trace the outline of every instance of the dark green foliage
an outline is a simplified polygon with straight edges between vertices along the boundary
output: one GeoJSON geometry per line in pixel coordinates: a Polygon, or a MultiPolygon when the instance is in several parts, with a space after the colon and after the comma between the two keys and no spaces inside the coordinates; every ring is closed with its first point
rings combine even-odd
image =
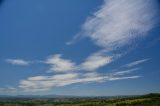
{"type": "Polygon", "coordinates": [[[160,94],[151,94],[147,95],[134,97],[117,98],[116,96],[116,99],[105,97],[100,97],[90,98],[92,97],[84,98],[75,98],[77,97],[69,98],[52,98],[44,99],[26,98],[0,98],[0,106],[160,106],[160,94]]]}

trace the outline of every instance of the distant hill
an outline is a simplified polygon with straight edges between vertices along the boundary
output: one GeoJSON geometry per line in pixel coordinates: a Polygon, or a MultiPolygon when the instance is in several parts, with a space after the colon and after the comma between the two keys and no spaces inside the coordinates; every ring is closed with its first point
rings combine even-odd
{"type": "Polygon", "coordinates": [[[111,102],[114,102],[109,105],[110,106],[160,106],[160,94],[152,93],[151,94],[140,96],[131,98],[119,99],[111,102]]]}
{"type": "Polygon", "coordinates": [[[71,96],[55,95],[37,96],[30,95],[24,96],[25,95],[11,96],[6,96],[0,97],[0,106],[160,106],[160,94],[154,93],[152,93],[150,94],[138,96],[123,96],[105,97],[81,97],[71,96]]]}

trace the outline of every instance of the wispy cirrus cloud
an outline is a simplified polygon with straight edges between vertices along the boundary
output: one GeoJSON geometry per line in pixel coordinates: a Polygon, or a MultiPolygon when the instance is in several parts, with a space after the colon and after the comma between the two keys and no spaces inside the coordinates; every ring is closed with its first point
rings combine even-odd
{"type": "MultiPolygon", "coordinates": [[[[93,53],[89,56],[88,56],[84,62],[78,65],[76,65],[76,63],[72,61],[67,59],[63,59],[61,55],[60,54],[49,57],[46,63],[51,65],[50,71],[65,72],[65,71],[82,70],[80,69],[87,70],[95,70],[106,65],[110,63],[116,59],[115,56],[116,56],[118,51],[123,47],[131,44],[138,39],[146,36],[148,32],[156,26],[157,21],[159,21],[158,17],[159,15],[159,4],[157,0],[137,0],[139,1],[133,0],[104,0],[104,3],[99,10],[94,13],[93,16],[89,17],[84,24],[83,23],[82,29],[78,35],[78,36],[83,37],[88,37],[94,41],[94,43],[101,47],[106,52],[101,52],[93,53]],[[111,51],[115,50],[116,54],[111,51]]],[[[10,59],[7,61],[12,64],[23,65],[27,65],[28,63],[29,62],[19,59],[10,59]]]]}
{"type": "MultiPolygon", "coordinates": [[[[50,90],[55,87],[61,87],[73,84],[93,83],[95,82],[100,83],[108,81],[124,80],[131,79],[139,78],[142,76],[134,75],[129,75],[132,73],[137,70],[139,69],[137,68],[135,68],[127,70],[117,71],[109,73],[101,73],[97,72],[97,69],[104,66],[112,61],[112,57],[107,57],[97,53],[92,55],[83,62],[77,65],[77,64],[72,61],[68,59],[63,59],[61,55],[59,54],[54,55],[50,56],[47,60],[42,62],[43,63],[50,65],[51,68],[50,71],[55,72],[61,72],[51,75],[44,75],[29,77],[26,79],[20,81],[18,89],[21,89],[21,92],[35,92],[46,91],[50,90]],[[84,66],[85,63],[85,68],[84,66]],[[84,70],[86,71],[81,71],[84,70]]],[[[4,90],[6,89],[2,89],[0,90],[4,90]]]]}
{"type": "MultiPolygon", "coordinates": [[[[97,69],[104,66],[112,61],[112,57],[107,57],[102,55],[98,53],[92,55],[83,62],[79,64],[77,64],[72,61],[68,59],[64,59],[63,60],[62,55],[58,54],[53,55],[49,57],[48,58],[47,60],[42,62],[43,63],[50,65],[51,69],[50,67],[49,71],[54,72],[61,72],[56,74],[47,76],[47,75],[29,77],[26,79],[20,81],[19,85],[19,89],[23,90],[21,91],[24,92],[35,92],[46,91],[50,90],[55,87],[61,87],[73,84],[93,83],[95,82],[100,83],[104,82],[109,81],[123,80],[140,78],[142,76],[134,75],[129,75],[135,71],[139,70],[140,69],[136,68],[125,70],[117,71],[119,70],[109,73],[101,73],[97,72],[97,69]],[[84,70],[86,71],[81,71],[84,70]],[[85,63],[85,67],[84,65],[85,63]]],[[[134,62],[134,65],[140,64],[141,63],[148,60],[143,60],[134,62]]],[[[133,67],[133,62],[132,65],[133,67]]]]}
{"type": "Polygon", "coordinates": [[[159,17],[158,19],[159,13],[159,5],[158,0],[104,0],[104,3],[98,11],[93,14],[93,16],[89,17],[83,25],[82,30],[77,36],[83,36],[91,38],[94,42],[95,44],[108,50],[109,51],[115,50],[118,48],[134,43],[134,41],[138,39],[146,36],[148,32],[152,30],[157,25],[157,21],[159,21],[159,17]]]}
{"type": "MultiPolygon", "coordinates": [[[[135,71],[139,70],[139,68],[132,68],[132,69],[117,71],[119,70],[109,73],[101,73],[97,72],[97,69],[106,65],[107,64],[109,64],[112,59],[111,57],[102,56],[101,54],[97,54],[97,53],[92,55],[83,62],[77,65],[72,61],[68,59],[63,59],[61,55],[59,54],[54,55],[50,56],[47,60],[42,62],[42,63],[49,64],[51,67],[50,71],[55,72],[60,72],[53,75],[46,75],[29,77],[26,79],[20,81],[19,85],[19,89],[20,89],[25,92],[33,92],[46,91],[50,90],[55,87],[61,87],[73,84],[93,83],[95,82],[99,83],[109,81],[123,80],[140,78],[142,76],[136,75],[129,75],[135,71]],[[87,64],[86,63],[90,63],[91,64],[87,64]],[[85,64],[85,68],[84,65],[84,64],[85,64]],[[81,71],[84,70],[86,71],[81,71]]],[[[141,60],[132,63],[132,67],[134,65],[137,65],[143,62],[148,61],[144,59],[143,61],[141,60]]]]}
{"type": "Polygon", "coordinates": [[[75,69],[77,68],[75,63],[68,59],[63,59],[61,54],[57,54],[50,56],[45,62],[45,63],[50,65],[51,67],[49,71],[50,71],[53,72],[51,71],[58,72],[64,72],[77,70],[75,69]]]}
{"type": "MultiPolygon", "coordinates": [[[[73,41],[66,43],[71,45],[77,38],[82,37],[86,37],[90,38],[93,42],[95,44],[103,49],[95,53],[91,53],[91,55],[86,58],[82,63],[78,64],[69,59],[65,59],[59,54],[51,56],[45,61],[42,62],[51,66],[49,72],[61,72],[61,74],[52,75],[48,76],[38,76],[30,77],[24,80],[20,81],[19,87],[25,91],[40,91],[49,90],[53,88],[53,87],[57,87],[69,85],[77,83],[81,83],[98,82],[118,80],[131,79],[139,78],[141,76],[135,75],[127,75],[136,70],[137,69],[124,70],[106,74],[106,73],[101,74],[96,72],[99,68],[107,65],[112,62],[116,60],[118,56],[116,55],[122,56],[124,52],[127,52],[123,48],[135,43],[140,39],[146,37],[148,32],[149,32],[156,27],[158,20],[159,14],[158,9],[159,11],[159,4],[157,0],[104,0],[104,3],[98,11],[93,14],[93,16],[89,17],[86,21],[82,26],[82,30],[75,36],[73,41]],[[83,73],[78,70],[86,70],[83,73]],[[122,54],[118,51],[123,50],[122,54]],[[93,71],[95,72],[88,73],[88,71],[93,71]]],[[[133,67],[148,60],[139,60],[134,62],[127,64],[127,68],[133,67]]]]}
{"type": "Polygon", "coordinates": [[[95,70],[104,66],[112,62],[112,57],[111,56],[107,56],[103,54],[99,53],[95,53],[90,56],[88,57],[87,58],[83,63],[81,63],[80,67],[82,68],[80,69],[91,71],[95,70]]]}
{"type": "MultiPolygon", "coordinates": [[[[89,56],[88,57],[84,63],[82,63],[82,67],[86,67],[86,69],[90,70],[94,70],[99,68],[103,66],[105,66],[114,61],[119,57],[123,56],[126,53],[129,46],[136,43],[142,38],[146,37],[148,33],[149,32],[154,28],[156,28],[160,20],[159,19],[160,12],[159,11],[160,7],[158,1],[159,0],[104,0],[104,4],[100,7],[101,8],[92,15],[94,16],[90,16],[85,22],[82,26],[82,30],[75,36],[74,36],[72,41],[68,42],[67,43],[67,44],[71,44],[75,42],[78,39],[82,37],[86,37],[90,38],[93,42],[95,44],[102,48],[102,50],[98,51],[99,56],[96,55],[92,55],[93,53],[89,56]],[[93,61],[93,60],[97,60],[98,61],[93,61]],[[105,52],[100,52],[103,51],[105,52]]],[[[131,67],[135,66],[148,60],[140,60],[132,63],[128,64],[128,68],[131,67]]]]}
{"type": "Polygon", "coordinates": [[[122,71],[115,72],[114,75],[123,75],[128,74],[135,71],[139,70],[139,68],[134,68],[130,69],[122,71]]]}
{"type": "MultiPolygon", "coordinates": [[[[121,80],[130,79],[140,78],[142,76],[127,76],[125,75],[132,72],[130,71],[131,72],[124,73],[119,75],[114,73],[103,74],[99,74],[95,72],[89,73],[71,73],[59,74],[48,76],[39,76],[29,77],[29,78],[25,80],[21,80],[19,84],[19,88],[23,91],[27,92],[31,92],[46,91],[51,89],[55,87],[61,87],[73,84],[80,83],[87,83],[100,82],[98,83],[109,81],[121,80]]],[[[118,73],[117,71],[116,73],[118,73]]]]}
{"type": "Polygon", "coordinates": [[[29,65],[30,62],[22,59],[6,59],[5,61],[11,64],[16,65],[20,65],[24,66],[29,65]]]}
{"type": "Polygon", "coordinates": [[[62,57],[62,54],[55,54],[50,56],[45,60],[34,60],[28,61],[21,59],[7,59],[5,60],[6,62],[14,65],[18,65],[25,66],[31,64],[46,64],[50,66],[50,70],[49,68],[48,72],[69,72],[81,70],[90,71],[95,71],[95,70],[100,68],[108,64],[112,61],[112,57],[110,56],[106,56],[102,54],[99,52],[97,53],[95,53],[88,57],[81,63],[77,64],[78,63],[71,61],[73,60],[67,59],[62,57]]]}
{"type": "Polygon", "coordinates": [[[99,53],[95,53],[85,59],[82,63],[76,64],[76,63],[69,59],[64,59],[61,54],[56,54],[49,57],[44,63],[48,64],[49,66],[50,64],[50,68],[48,72],[70,72],[82,70],[89,71],[95,71],[100,68],[108,64],[112,61],[112,57],[110,56],[106,56],[98,52],[99,53]]]}
{"type": "Polygon", "coordinates": [[[145,62],[149,61],[151,59],[144,59],[140,60],[134,61],[123,66],[124,67],[128,67],[128,68],[136,66],[145,62]]]}
{"type": "Polygon", "coordinates": [[[131,76],[127,77],[115,77],[108,79],[111,81],[119,80],[132,79],[140,78],[142,76],[131,76]]]}
{"type": "MultiPolygon", "coordinates": [[[[103,49],[94,54],[93,52],[90,56],[89,55],[85,62],[81,64],[84,69],[91,70],[95,70],[101,67],[105,66],[114,61],[118,58],[124,55],[127,51],[128,47],[136,42],[136,44],[138,40],[147,36],[148,32],[150,32],[153,28],[157,27],[157,23],[159,22],[159,18],[158,18],[160,14],[159,11],[160,7],[158,1],[159,0],[104,0],[104,4],[100,7],[101,8],[92,15],[94,16],[90,16],[82,26],[82,30],[75,36],[71,42],[67,42],[67,44],[71,44],[75,42],[78,39],[82,37],[86,37],[90,38],[93,42],[95,44],[102,48],[103,49]]],[[[126,67],[132,67],[144,62],[148,60],[144,59],[127,64],[126,67]]]]}

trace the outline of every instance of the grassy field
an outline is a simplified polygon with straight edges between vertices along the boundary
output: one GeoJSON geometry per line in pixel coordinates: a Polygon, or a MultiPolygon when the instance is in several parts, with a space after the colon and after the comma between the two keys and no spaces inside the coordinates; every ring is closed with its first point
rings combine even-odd
{"type": "Polygon", "coordinates": [[[160,94],[150,94],[148,95],[132,97],[83,97],[72,97],[66,98],[68,97],[62,98],[63,97],[59,98],[37,98],[39,99],[35,98],[1,98],[0,101],[0,106],[160,106],[160,94]]]}

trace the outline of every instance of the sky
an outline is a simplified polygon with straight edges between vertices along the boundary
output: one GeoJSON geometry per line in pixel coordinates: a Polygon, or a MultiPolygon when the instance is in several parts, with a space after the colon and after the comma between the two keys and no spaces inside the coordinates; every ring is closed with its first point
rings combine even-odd
{"type": "Polygon", "coordinates": [[[160,4],[159,0],[0,0],[0,95],[49,95],[53,94],[60,95],[91,96],[102,96],[125,95],[137,95],[151,93],[160,93],[160,47],[160,21],[158,17],[160,16],[160,4]]]}

